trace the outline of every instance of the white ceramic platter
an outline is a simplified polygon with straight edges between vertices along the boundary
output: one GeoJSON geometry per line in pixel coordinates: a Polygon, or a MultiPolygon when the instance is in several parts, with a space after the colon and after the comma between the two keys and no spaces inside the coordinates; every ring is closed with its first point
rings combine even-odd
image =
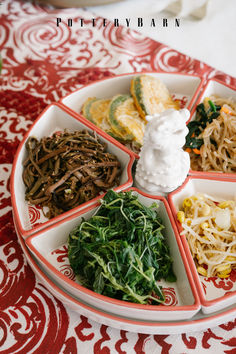
{"type": "Polygon", "coordinates": [[[14,160],[11,178],[11,189],[12,203],[17,225],[18,225],[21,234],[26,237],[35,232],[64,218],[65,216],[91,205],[97,199],[95,198],[86,203],[82,204],[77,207],[49,220],[44,217],[41,208],[29,204],[25,199],[25,186],[22,178],[23,168],[23,163],[27,155],[25,144],[29,136],[34,136],[39,140],[43,137],[52,135],[55,131],[63,131],[65,128],[71,131],[76,130],[81,130],[86,129],[91,132],[96,131],[99,137],[99,139],[107,144],[107,151],[116,155],[121,164],[121,168],[122,172],[120,178],[120,185],[115,188],[117,190],[122,190],[132,185],[133,181],[131,171],[134,158],[132,154],[122,145],[115,140],[112,143],[109,139],[109,136],[101,131],[98,132],[95,126],[81,117],[75,117],[64,108],[57,104],[52,104],[46,108],[34,123],[19,146],[14,160]]]}
{"type": "MultiPolygon", "coordinates": [[[[202,311],[207,314],[220,310],[234,304],[234,307],[236,304],[236,271],[232,271],[230,277],[223,279],[216,277],[212,277],[208,278],[198,274],[186,239],[184,235],[179,236],[182,241],[184,248],[198,292],[202,306],[202,311]]],[[[181,225],[177,219],[177,211],[179,211],[185,198],[189,197],[198,193],[204,193],[220,200],[234,200],[236,193],[236,180],[215,178],[207,179],[207,177],[202,177],[192,176],[187,178],[184,184],[175,191],[168,195],[168,200],[177,225],[179,230],[182,231],[181,225]]]]}
{"type": "Polygon", "coordinates": [[[49,275],[41,269],[41,265],[34,258],[27,248],[24,241],[16,227],[19,241],[29,264],[38,278],[44,283],[48,290],[66,306],[80,314],[83,315],[96,322],[122,330],[139,333],[154,334],[175,334],[188,333],[196,331],[203,331],[207,329],[233,320],[236,316],[236,309],[234,305],[222,311],[219,311],[211,315],[206,315],[199,311],[191,320],[179,321],[169,321],[165,322],[157,321],[143,321],[130,319],[129,317],[114,316],[107,311],[102,311],[87,304],[82,302],[81,300],[76,299],[63,288],[55,281],[53,281],[49,275]]]}
{"type": "MultiPolygon", "coordinates": [[[[40,209],[29,205],[24,201],[25,190],[22,180],[22,163],[26,157],[25,142],[29,136],[33,135],[39,138],[50,135],[56,131],[66,129],[86,129],[96,131],[102,141],[108,143],[108,150],[116,155],[122,164],[121,184],[116,190],[123,190],[131,186],[133,182],[131,170],[136,155],[81,116],[80,112],[83,102],[89,97],[107,98],[119,93],[129,93],[131,77],[140,73],[132,73],[107,79],[85,86],[46,108],[35,122],[20,145],[14,161],[11,182],[11,190],[14,220],[20,244],[28,261],[35,273],[45,284],[51,293],[72,309],[89,318],[100,323],[120,329],[136,332],[152,334],[162,334],[183,333],[202,330],[227,322],[235,318],[236,314],[236,278],[210,281],[198,276],[185,237],[179,235],[178,228],[180,226],[176,219],[176,213],[185,197],[195,192],[203,192],[212,193],[216,196],[228,199],[236,192],[235,186],[236,180],[226,180],[226,174],[215,181],[214,174],[189,171],[201,177],[190,177],[179,189],[169,196],[169,200],[173,215],[169,211],[169,207],[162,198],[148,197],[139,192],[139,196],[146,205],[150,205],[155,199],[160,205],[161,217],[165,220],[168,240],[174,260],[174,268],[178,281],[175,285],[171,284],[163,284],[168,306],[160,306],[154,310],[149,304],[150,311],[141,307],[121,304],[115,301],[107,301],[107,297],[95,296],[74,281],[73,275],[66,258],[66,236],[69,230],[76,225],[84,211],[87,218],[93,214],[96,200],[101,196],[51,220],[45,220],[40,209]],[[66,262],[58,261],[61,254],[66,262]]],[[[231,96],[235,97],[235,89],[211,79],[198,99],[197,98],[202,86],[202,78],[190,75],[159,73],[144,73],[157,77],[165,83],[173,96],[180,100],[181,104],[194,112],[196,105],[205,97],[213,93],[226,97],[231,96]]],[[[195,119],[193,114],[190,119],[195,119]]]]}
{"type": "Polygon", "coordinates": [[[179,239],[176,235],[177,230],[169,207],[165,199],[161,197],[156,197],[149,196],[134,188],[132,193],[138,196],[139,201],[145,206],[149,206],[155,202],[160,206],[157,209],[165,227],[163,233],[170,248],[170,253],[173,260],[173,268],[178,281],[171,283],[162,281],[160,284],[164,289],[166,300],[165,305],[143,305],[114,299],[94,292],[88,289],[76,282],[69,264],[67,253],[67,241],[69,234],[75,227],[79,225],[82,218],[86,220],[96,213],[100,205],[92,206],[77,213],[46,229],[27,238],[26,244],[31,251],[40,263],[45,272],[51,276],[62,287],[71,293],[74,297],[100,309],[106,311],[109,305],[109,312],[115,315],[128,316],[134,319],[151,320],[177,320],[190,318],[200,310],[200,305],[199,301],[189,267],[179,239]]]}

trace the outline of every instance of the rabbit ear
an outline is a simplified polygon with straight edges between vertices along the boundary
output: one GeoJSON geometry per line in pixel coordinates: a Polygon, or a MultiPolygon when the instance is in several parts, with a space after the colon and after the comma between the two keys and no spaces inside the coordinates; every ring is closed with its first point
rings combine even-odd
{"type": "Polygon", "coordinates": [[[154,116],[148,115],[146,116],[145,117],[146,121],[149,122],[154,118],[152,117],[154,116]]]}
{"type": "Polygon", "coordinates": [[[161,115],[157,113],[153,114],[155,115],[146,115],[145,118],[147,121],[147,122],[151,122],[154,118],[157,118],[161,115]]]}
{"type": "Polygon", "coordinates": [[[188,109],[184,108],[185,109],[181,109],[180,112],[185,121],[187,121],[189,119],[190,115],[190,111],[188,109]]]}

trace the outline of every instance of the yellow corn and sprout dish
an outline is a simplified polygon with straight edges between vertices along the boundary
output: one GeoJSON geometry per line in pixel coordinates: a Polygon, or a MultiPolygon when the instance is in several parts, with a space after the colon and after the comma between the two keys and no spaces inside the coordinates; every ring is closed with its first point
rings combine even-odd
{"type": "Polygon", "coordinates": [[[185,235],[192,255],[196,265],[198,273],[206,277],[212,277],[216,276],[222,278],[228,278],[232,270],[236,268],[236,202],[233,200],[218,201],[211,197],[205,194],[196,194],[184,199],[181,210],[177,214],[177,218],[184,230],[180,233],[185,235]]]}

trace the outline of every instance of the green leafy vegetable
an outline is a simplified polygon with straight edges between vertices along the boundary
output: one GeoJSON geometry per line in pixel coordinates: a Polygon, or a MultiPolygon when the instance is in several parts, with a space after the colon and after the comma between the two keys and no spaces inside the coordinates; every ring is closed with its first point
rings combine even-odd
{"type": "Polygon", "coordinates": [[[203,142],[203,139],[199,138],[198,137],[206,127],[208,123],[209,124],[220,115],[219,111],[222,107],[218,105],[216,105],[210,100],[208,100],[209,108],[206,112],[206,106],[202,103],[198,104],[196,110],[196,119],[193,121],[189,122],[188,126],[189,132],[186,138],[185,148],[198,149],[202,146],[203,142]]]}
{"type": "Polygon", "coordinates": [[[156,211],[157,204],[147,207],[141,204],[136,196],[131,192],[123,192],[117,193],[110,189],[103,199],[97,213],[88,220],[84,220],[70,233],[68,241],[68,255],[71,267],[83,285],[96,292],[114,298],[143,304],[158,303],[164,302],[164,296],[161,287],[157,285],[156,281],[162,279],[169,281],[177,281],[172,269],[172,260],[169,253],[169,248],[165,241],[162,231],[164,227],[160,218],[156,211]]]}

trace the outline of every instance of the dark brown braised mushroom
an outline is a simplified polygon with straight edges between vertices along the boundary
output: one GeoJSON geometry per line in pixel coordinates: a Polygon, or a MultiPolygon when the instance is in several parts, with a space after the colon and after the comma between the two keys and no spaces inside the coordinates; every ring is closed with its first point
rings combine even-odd
{"type": "Polygon", "coordinates": [[[95,133],[91,133],[87,130],[71,132],[66,130],[60,133],[55,133],[50,137],[45,137],[38,141],[35,137],[30,137],[26,143],[26,147],[28,155],[24,163],[23,180],[26,187],[26,199],[32,204],[36,204],[49,209],[43,212],[47,218],[52,218],[96,197],[100,192],[111,188],[119,184],[119,177],[121,172],[120,163],[115,155],[108,152],[106,144],[100,141],[95,133]]]}

